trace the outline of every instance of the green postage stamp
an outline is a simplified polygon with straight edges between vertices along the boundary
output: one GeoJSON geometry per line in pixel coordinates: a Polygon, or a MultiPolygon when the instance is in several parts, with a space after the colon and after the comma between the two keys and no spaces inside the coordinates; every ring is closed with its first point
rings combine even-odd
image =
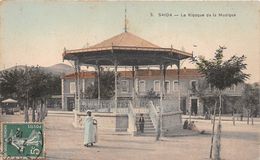
{"type": "Polygon", "coordinates": [[[2,141],[2,147],[3,159],[44,159],[45,157],[44,134],[44,127],[43,123],[2,123],[2,141]]]}

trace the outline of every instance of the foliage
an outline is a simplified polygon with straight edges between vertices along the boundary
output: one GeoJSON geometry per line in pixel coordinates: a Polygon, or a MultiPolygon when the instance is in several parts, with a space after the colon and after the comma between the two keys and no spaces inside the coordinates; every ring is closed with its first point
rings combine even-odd
{"type": "Polygon", "coordinates": [[[260,98],[259,91],[259,86],[256,82],[255,84],[246,84],[243,92],[241,100],[242,100],[242,103],[245,108],[251,112],[251,114],[256,113],[258,110],[259,112],[260,102],[259,96],[260,98]]]}
{"type": "Polygon", "coordinates": [[[18,95],[19,89],[17,85],[20,80],[21,77],[24,77],[25,73],[24,71],[16,68],[14,70],[8,71],[6,70],[1,72],[0,75],[0,84],[1,96],[5,97],[9,97],[18,98],[19,94],[18,95]]]}
{"type": "MultiPolygon", "coordinates": [[[[219,121],[217,130],[216,139],[214,145],[215,152],[214,157],[214,159],[221,159],[220,156],[221,142],[220,144],[221,126],[221,108],[222,101],[221,99],[223,90],[233,85],[237,85],[238,83],[242,83],[247,79],[249,78],[249,74],[246,74],[242,71],[246,69],[246,63],[244,62],[246,58],[244,55],[240,57],[236,56],[233,56],[229,59],[225,61],[223,58],[224,57],[223,52],[226,48],[220,46],[216,51],[213,59],[206,60],[205,58],[201,56],[199,57],[195,57],[193,60],[196,64],[199,70],[205,77],[205,78],[210,85],[214,88],[218,89],[219,93],[219,121]]],[[[215,114],[214,112],[213,128],[211,145],[210,154],[210,158],[212,158],[212,151],[214,131],[215,121],[215,114]]],[[[216,109],[215,107],[214,110],[216,109]]]]}
{"type": "Polygon", "coordinates": [[[225,112],[230,113],[239,113],[243,112],[243,108],[241,104],[241,97],[239,96],[233,96],[223,95],[224,102],[225,108],[224,107],[225,112]]]}
{"type": "Polygon", "coordinates": [[[242,71],[246,69],[246,65],[244,62],[246,58],[244,55],[240,57],[236,56],[233,56],[229,59],[225,61],[223,59],[224,55],[223,54],[223,50],[227,48],[220,46],[216,51],[213,59],[207,60],[203,57],[202,56],[198,57],[195,57],[193,60],[196,64],[199,70],[205,77],[208,83],[211,84],[211,87],[214,87],[220,90],[224,90],[225,88],[230,87],[235,84],[236,86],[238,83],[242,83],[247,79],[248,79],[250,75],[248,74],[242,73],[244,72],[242,71]]]}
{"type": "Polygon", "coordinates": [[[34,67],[34,66],[30,67],[27,67],[23,69],[19,69],[15,68],[14,70],[6,70],[1,72],[0,75],[0,88],[1,92],[0,93],[3,97],[8,98],[12,97],[13,98],[17,99],[24,104],[27,98],[27,95],[30,100],[34,99],[47,97],[54,94],[60,94],[61,90],[60,78],[49,73],[46,73],[41,70],[39,66],[34,67]]]}
{"type": "Polygon", "coordinates": [[[210,86],[206,80],[203,79],[198,81],[198,87],[193,87],[189,89],[191,92],[191,94],[193,94],[200,98],[200,101],[204,104],[205,110],[206,112],[211,113],[213,112],[213,109],[215,105],[215,101],[217,100],[217,95],[216,90],[215,90],[210,86]]]}
{"type": "Polygon", "coordinates": [[[151,97],[151,99],[155,98],[159,98],[161,96],[152,89],[154,88],[151,88],[151,89],[147,91],[144,98],[146,98],[150,99],[151,97]]]}
{"type": "MultiPolygon", "coordinates": [[[[100,97],[104,99],[109,99],[113,97],[115,93],[114,94],[115,82],[114,72],[110,71],[109,70],[105,71],[102,69],[101,68],[100,77],[100,91],[101,89],[100,97]]],[[[86,97],[91,99],[96,98],[98,98],[98,82],[97,75],[94,82],[94,83],[87,87],[86,92],[85,90],[86,95],[85,95],[86,97]]]]}

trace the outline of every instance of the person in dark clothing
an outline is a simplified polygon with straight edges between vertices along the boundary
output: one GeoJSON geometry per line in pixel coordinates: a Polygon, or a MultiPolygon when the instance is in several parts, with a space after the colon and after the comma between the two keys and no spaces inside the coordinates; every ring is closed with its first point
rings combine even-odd
{"type": "Polygon", "coordinates": [[[142,113],[141,116],[139,119],[139,126],[141,133],[144,133],[144,125],[145,121],[142,113]]]}
{"type": "Polygon", "coordinates": [[[187,129],[188,127],[188,120],[185,120],[183,127],[183,129],[187,129]]]}

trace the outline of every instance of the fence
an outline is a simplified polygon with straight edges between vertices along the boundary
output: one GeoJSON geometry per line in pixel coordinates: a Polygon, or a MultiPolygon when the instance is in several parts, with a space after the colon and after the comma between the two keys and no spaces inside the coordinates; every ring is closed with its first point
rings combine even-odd
{"type": "MultiPolygon", "coordinates": [[[[128,114],[129,110],[128,110],[130,103],[129,105],[130,100],[122,100],[118,99],[117,102],[117,108],[115,108],[115,102],[112,98],[112,100],[102,100],[98,101],[98,99],[81,99],[80,102],[80,112],[86,112],[87,110],[91,110],[97,112],[106,112],[121,113],[128,114]]],[[[151,101],[153,105],[157,110],[160,106],[160,99],[156,98],[152,99],[144,98],[137,98],[135,102],[132,104],[136,104],[132,107],[136,114],[137,113],[145,112],[149,112],[149,108],[151,101]]],[[[174,112],[179,111],[179,98],[177,97],[173,97],[170,99],[163,99],[162,104],[162,108],[164,113],[170,112],[174,112]]]]}
{"type": "MultiPolygon", "coordinates": [[[[80,112],[86,112],[87,110],[91,110],[97,112],[115,112],[115,101],[113,100],[100,100],[100,101],[97,99],[81,99],[80,104],[80,112]]],[[[117,103],[117,113],[126,113],[128,112],[129,100],[118,100],[117,103]]]]}

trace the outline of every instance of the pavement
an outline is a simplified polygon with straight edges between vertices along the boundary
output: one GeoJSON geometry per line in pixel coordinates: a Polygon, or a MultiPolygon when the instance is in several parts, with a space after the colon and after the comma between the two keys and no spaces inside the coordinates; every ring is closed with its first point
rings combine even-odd
{"type": "MultiPolygon", "coordinates": [[[[182,136],[166,137],[162,138],[158,141],[155,141],[155,137],[135,137],[128,134],[115,134],[111,132],[99,130],[98,142],[92,147],[88,148],[83,146],[83,130],[73,128],[72,124],[73,116],[60,114],[49,114],[45,121],[46,157],[49,160],[107,160],[156,160],[160,159],[167,160],[200,160],[209,159],[210,142],[211,136],[210,134],[212,125],[209,120],[194,119],[195,123],[199,129],[204,130],[209,134],[201,134],[182,136]]],[[[221,155],[222,159],[229,160],[260,160],[260,119],[256,119],[254,125],[247,125],[245,121],[237,121],[234,127],[231,121],[222,121],[222,128],[221,145],[222,143],[221,155]]],[[[19,115],[9,116],[1,116],[0,121],[5,122],[15,121],[18,122],[23,120],[23,116],[19,115]]]]}

